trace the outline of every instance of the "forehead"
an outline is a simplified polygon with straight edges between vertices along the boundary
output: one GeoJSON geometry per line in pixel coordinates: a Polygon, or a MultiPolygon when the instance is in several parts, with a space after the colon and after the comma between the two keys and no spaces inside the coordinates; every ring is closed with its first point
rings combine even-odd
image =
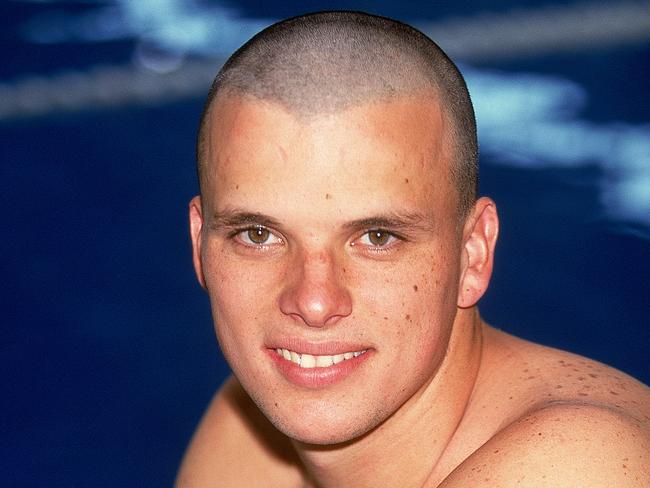
{"type": "Polygon", "coordinates": [[[323,113],[307,117],[298,115],[273,102],[243,97],[230,97],[217,100],[210,114],[203,195],[220,212],[226,207],[248,208],[262,206],[283,211],[288,203],[320,201],[331,200],[330,209],[360,214],[399,208],[400,212],[424,208],[454,208],[456,196],[450,182],[447,124],[437,98],[428,94],[397,98],[390,101],[372,102],[333,113],[323,113]]]}

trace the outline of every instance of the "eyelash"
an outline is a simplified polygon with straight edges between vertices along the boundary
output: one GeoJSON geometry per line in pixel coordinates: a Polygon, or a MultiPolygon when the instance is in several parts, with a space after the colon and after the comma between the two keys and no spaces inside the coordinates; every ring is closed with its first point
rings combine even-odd
{"type": "Polygon", "coordinates": [[[270,249],[272,246],[284,243],[284,239],[268,228],[262,225],[254,225],[250,226],[235,229],[228,234],[229,238],[236,240],[242,245],[255,250],[262,250],[262,251],[270,249]],[[243,237],[237,237],[251,231],[261,231],[259,230],[268,232],[269,236],[273,236],[278,242],[269,244],[265,243],[245,242],[243,237]]]}
{"type": "MultiPolygon", "coordinates": [[[[242,245],[255,250],[265,251],[278,244],[284,244],[284,239],[268,228],[262,225],[251,225],[253,226],[242,227],[232,230],[228,235],[229,238],[236,240],[242,245]],[[261,230],[268,232],[270,236],[274,236],[279,242],[269,244],[263,243],[245,242],[241,236],[251,231],[258,231],[261,230]]],[[[352,247],[356,246],[358,241],[366,236],[370,236],[373,233],[387,234],[389,238],[388,243],[384,245],[375,245],[371,243],[362,243],[361,246],[364,246],[367,251],[373,253],[383,253],[390,252],[398,242],[407,240],[403,236],[381,228],[373,228],[365,231],[350,243],[352,247]]]]}
{"type": "Polygon", "coordinates": [[[379,233],[388,235],[389,240],[387,244],[383,245],[375,245],[371,243],[366,244],[362,244],[366,248],[368,252],[377,253],[384,253],[389,252],[401,241],[407,240],[402,236],[400,235],[382,228],[373,228],[365,231],[361,235],[351,242],[351,246],[355,246],[358,241],[368,235],[369,240],[372,233],[379,233]]]}

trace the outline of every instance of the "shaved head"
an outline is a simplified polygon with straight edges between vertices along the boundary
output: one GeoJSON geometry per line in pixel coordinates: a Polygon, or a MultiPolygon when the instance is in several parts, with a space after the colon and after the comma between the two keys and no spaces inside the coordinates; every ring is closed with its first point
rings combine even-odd
{"type": "Polygon", "coordinates": [[[298,116],[306,119],[325,113],[333,113],[370,102],[382,102],[405,96],[431,97],[431,103],[439,107],[448,121],[448,129],[443,136],[451,154],[450,179],[458,191],[460,215],[464,216],[475,202],[477,187],[477,147],[475,118],[468,91],[462,76],[454,64],[436,44],[421,32],[407,25],[390,19],[357,12],[323,12],[289,19],[266,28],[235,52],[223,66],[212,84],[201,119],[197,143],[197,169],[202,187],[208,149],[208,126],[215,100],[224,97],[247,97],[276,103],[298,116]]]}

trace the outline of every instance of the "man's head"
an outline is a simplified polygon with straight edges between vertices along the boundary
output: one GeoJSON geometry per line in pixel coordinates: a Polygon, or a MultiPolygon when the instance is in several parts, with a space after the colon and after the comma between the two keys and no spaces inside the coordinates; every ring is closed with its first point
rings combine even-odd
{"type": "Polygon", "coordinates": [[[457,189],[459,217],[465,217],[476,197],[478,175],[476,125],[472,105],[464,80],[455,65],[435,43],[416,29],[393,20],[356,12],[324,12],[290,19],[267,28],[241,47],[225,64],[213,82],[200,123],[197,145],[197,161],[200,184],[204,181],[204,168],[209,162],[209,131],[214,100],[225,97],[246,97],[275,102],[304,119],[325,113],[331,113],[370,102],[390,101],[403,96],[427,94],[441,104],[448,124],[445,133],[445,143],[453,155],[449,170],[450,179],[457,189]]]}
{"type": "MultiPolygon", "coordinates": [[[[318,70],[308,71],[291,61],[298,40],[265,39],[263,34],[249,44],[266,53],[266,59],[255,50],[250,60],[228,62],[216,84],[216,95],[210,103],[201,134],[201,195],[189,204],[194,263],[199,281],[209,294],[218,340],[236,377],[264,414],[286,435],[306,443],[329,444],[350,441],[374,429],[419,395],[434,381],[457,331],[471,335],[474,305],[486,289],[490,274],[497,223],[493,202],[482,197],[459,215],[458,179],[448,177],[461,151],[456,141],[473,138],[473,123],[463,138],[448,93],[408,65],[412,50],[402,36],[386,37],[380,30],[391,21],[354,14],[322,14],[299,20],[303,46],[312,37],[328,44],[328,50],[313,41],[309,51],[294,55],[318,70]],[[369,93],[352,70],[357,65],[363,65],[364,78],[373,89],[369,93]],[[400,68],[378,79],[381,61],[400,68]],[[339,85],[327,70],[338,69],[346,84],[339,85]],[[298,71],[298,84],[288,75],[298,71]],[[355,64],[353,46],[359,46],[355,64]],[[244,66],[253,73],[238,73],[244,66]]],[[[391,28],[411,32],[410,28],[396,24],[391,28]]]]}

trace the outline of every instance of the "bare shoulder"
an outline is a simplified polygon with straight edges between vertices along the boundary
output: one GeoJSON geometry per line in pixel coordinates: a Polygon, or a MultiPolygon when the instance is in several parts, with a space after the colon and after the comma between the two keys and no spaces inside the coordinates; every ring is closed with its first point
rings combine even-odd
{"type": "Polygon", "coordinates": [[[440,486],[574,486],[650,486],[650,388],[616,369],[581,356],[531,343],[488,328],[486,336],[485,368],[481,371],[473,404],[468,414],[471,424],[484,426],[480,431],[469,429],[466,438],[475,443],[440,486]]]}
{"type": "Polygon", "coordinates": [[[468,486],[504,487],[517,486],[542,486],[565,487],[583,486],[596,487],[650,487],[650,438],[648,430],[629,417],[601,406],[568,404],[549,405],[533,411],[523,416],[499,432],[456,468],[439,486],[443,487],[468,486]]]}
{"type": "Polygon", "coordinates": [[[485,384],[492,389],[496,386],[502,394],[508,393],[507,398],[513,397],[515,407],[514,412],[517,417],[521,413],[559,403],[601,407],[633,419],[646,426],[650,425],[650,390],[647,386],[623,372],[601,363],[579,355],[529,342],[490,328],[486,328],[486,368],[492,376],[492,381],[486,379],[485,384]],[[500,378],[497,385],[490,384],[495,378],[500,378]]]}
{"type": "Polygon", "coordinates": [[[278,486],[301,486],[303,478],[293,454],[294,450],[286,437],[276,430],[260,412],[235,379],[230,377],[215,395],[200,423],[186,452],[178,474],[175,486],[179,488],[207,487],[278,486]]]}

